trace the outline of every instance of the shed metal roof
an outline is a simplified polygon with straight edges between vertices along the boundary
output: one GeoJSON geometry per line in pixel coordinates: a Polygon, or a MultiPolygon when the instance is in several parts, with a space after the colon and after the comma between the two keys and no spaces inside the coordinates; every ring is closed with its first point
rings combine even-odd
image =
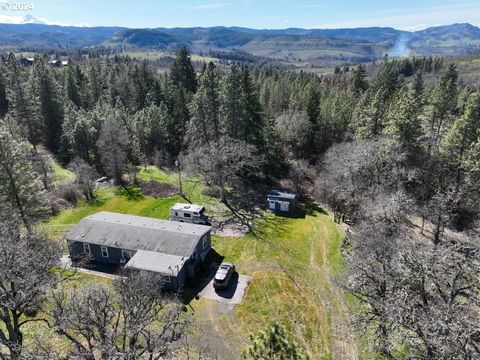
{"type": "Polygon", "coordinates": [[[177,276],[180,271],[185,264],[186,258],[184,257],[151,251],[139,250],[134,255],[124,267],[156,272],[168,276],[177,276]]]}
{"type": "Polygon", "coordinates": [[[283,198],[293,200],[296,198],[296,194],[284,191],[274,190],[273,190],[269,192],[267,196],[269,199],[270,197],[283,198]]]}
{"type": "Polygon", "coordinates": [[[211,227],[202,225],[169,221],[151,218],[107,212],[100,212],[84,218],[66,235],[66,239],[70,241],[77,241],[136,251],[140,250],[153,251],[183,257],[190,257],[201,238],[210,231],[211,227]]]}

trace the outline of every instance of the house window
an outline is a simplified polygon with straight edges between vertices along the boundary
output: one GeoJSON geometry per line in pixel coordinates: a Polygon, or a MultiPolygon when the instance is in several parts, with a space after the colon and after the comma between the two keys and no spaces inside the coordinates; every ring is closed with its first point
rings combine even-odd
{"type": "Polygon", "coordinates": [[[101,246],[101,249],[102,257],[104,257],[108,258],[109,256],[108,252],[108,248],[105,246],[101,246]]]}
{"type": "Polygon", "coordinates": [[[171,281],[171,277],[169,276],[164,276],[164,279],[165,283],[170,283],[171,281]]]}
{"type": "Polygon", "coordinates": [[[207,246],[207,238],[206,234],[203,238],[203,248],[204,250],[207,246]]]}
{"type": "Polygon", "coordinates": [[[90,244],[86,243],[83,243],[83,249],[85,254],[87,255],[91,255],[91,253],[90,244]]]}
{"type": "Polygon", "coordinates": [[[187,213],[184,213],[184,217],[187,218],[191,218],[191,214],[187,213]]]}
{"type": "Polygon", "coordinates": [[[128,262],[133,256],[133,252],[128,250],[121,250],[122,256],[122,258],[126,259],[128,262]]]}

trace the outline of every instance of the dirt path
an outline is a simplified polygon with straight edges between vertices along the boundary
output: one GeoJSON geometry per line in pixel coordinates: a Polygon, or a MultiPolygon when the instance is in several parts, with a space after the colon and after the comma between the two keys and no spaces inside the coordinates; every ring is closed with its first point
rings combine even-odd
{"type": "Polygon", "coordinates": [[[325,289],[318,289],[317,292],[322,305],[326,306],[330,315],[332,338],[331,347],[332,358],[340,360],[357,360],[359,357],[356,337],[351,328],[345,315],[349,313],[348,305],[345,303],[343,291],[333,280],[333,276],[328,265],[328,250],[322,232],[317,225],[313,231],[311,238],[310,264],[324,279],[326,283],[325,289]],[[318,252],[321,252],[321,259],[318,259],[318,252]]]}

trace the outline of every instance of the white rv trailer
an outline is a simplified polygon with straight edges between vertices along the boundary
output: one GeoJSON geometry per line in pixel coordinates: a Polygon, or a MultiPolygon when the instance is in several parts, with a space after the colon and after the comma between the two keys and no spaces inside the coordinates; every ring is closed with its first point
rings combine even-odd
{"type": "Polygon", "coordinates": [[[208,216],[204,215],[205,207],[201,205],[191,204],[177,203],[170,208],[170,215],[169,220],[174,221],[185,222],[199,224],[208,224],[209,222],[208,216]]]}

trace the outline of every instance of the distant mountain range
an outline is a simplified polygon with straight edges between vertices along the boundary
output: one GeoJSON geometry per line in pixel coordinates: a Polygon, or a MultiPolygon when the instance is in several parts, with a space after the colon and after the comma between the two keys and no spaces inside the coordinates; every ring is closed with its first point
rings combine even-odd
{"type": "Polygon", "coordinates": [[[385,27],[378,27],[343,29],[308,29],[292,28],[277,30],[261,30],[237,27],[131,29],[119,27],[82,27],[49,25],[40,19],[29,17],[21,24],[0,24],[0,47],[56,47],[60,46],[67,47],[105,46],[124,49],[137,48],[155,49],[171,51],[185,44],[195,52],[238,50],[245,51],[260,56],[299,61],[308,61],[326,58],[359,61],[382,57],[387,53],[391,56],[424,55],[460,55],[480,53],[480,29],[468,23],[431,27],[424,30],[411,32],[385,27]]]}

